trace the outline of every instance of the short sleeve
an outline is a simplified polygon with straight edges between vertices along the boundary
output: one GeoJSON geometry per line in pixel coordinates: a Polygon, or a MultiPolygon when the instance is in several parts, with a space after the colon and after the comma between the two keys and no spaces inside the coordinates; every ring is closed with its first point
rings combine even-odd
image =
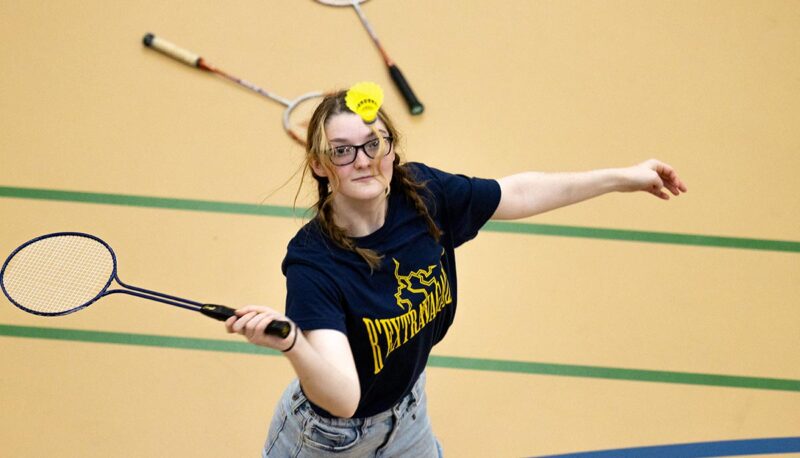
{"type": "Polygon", "coordinates": [[[422,181],[430,180],[427,185],[430,191],[436,195],[440,213],[445,224],[444,231],[450,233],[455,247],[473,239],[494,213],[500,201],[501,193],[500,187],[496,180],[471,177],[459,174],[452,174],[415,162],[414,166],[419,170],[422,181]]]}
{"type": "Polygon", "coordinates": [[[286,315],[303,330],[328,329],[337,330],[346,334],[346,323],[341,294],[332,279],[312,266],[298,263],[286,266],[285,272],[287,285],[286,308],[286,315]]]}

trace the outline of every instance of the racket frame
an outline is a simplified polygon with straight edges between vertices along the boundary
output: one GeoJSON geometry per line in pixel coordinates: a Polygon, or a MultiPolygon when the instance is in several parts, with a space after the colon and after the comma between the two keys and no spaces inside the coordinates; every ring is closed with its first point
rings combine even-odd
{"type": "Polygon", "coordinates": [[[93,235],[79,232],[57,232],[40,236],[30,240],[21,245],[17,248],[6,258],[0,271],[0,287],[2,291],[12,304],[26,312],[40,316],[61,316],[73,313],[87,307],[104,296],[116,275],[117,262],[115,253],[106,242],[93,235]],[[8,265],[18,253],[29,246],[46,239],[62,236],[76,236],[89,238],[103,245],[110,253],[112,260],[112,270],[110,275],[104,286],[96,296],[88,301],[78,306],[62,311],[49,313],[28,308],[16,301],[7,290],[5,284],[5,273],[8,265]]]}

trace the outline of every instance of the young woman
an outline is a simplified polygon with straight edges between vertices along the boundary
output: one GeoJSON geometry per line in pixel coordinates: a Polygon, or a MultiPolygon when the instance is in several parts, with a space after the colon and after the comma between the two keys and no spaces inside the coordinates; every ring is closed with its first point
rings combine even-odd
{"type": "Polygon", "coordinates": [[[454,249],[477,235],[478,230],[490,219],[516,219],[538,214],[614,191],[646,191],[662,199],[670,199],[667,190],[676,196],[687,190],[672,167],[652,159],[629,168],[558,174],[528,172],[493,180],[454,175],[417,163],[402,163],[395,146],[400,137],[386,113],[380,111],[374,124],[368,125],[345,105],[345,90],[324,98],[312,117],[308,131],[306,163],[316,181],[319,195],[315,217],[292,238],[282,267],[287,280],[286,316],[264,306],[246,306],[225,323],[228,331],[242,334],[254,344],[283,351],[297,374],[276,408],[262,456],[395,456],[442,457],[441,447],[433,435],[426,411],[424,371],[431,348],[445,336],[456,312],[457,290],[454,249]],[[268,323],[276,319],[292,321],[292,330],[286,340],[263,334],[268,323]]]}

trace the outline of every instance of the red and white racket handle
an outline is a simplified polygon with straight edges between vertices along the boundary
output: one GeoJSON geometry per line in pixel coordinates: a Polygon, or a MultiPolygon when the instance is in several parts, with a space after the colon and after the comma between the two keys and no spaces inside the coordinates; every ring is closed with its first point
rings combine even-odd
{"type": "Polygon", "coordinates": [[[400,91],[407,104],[412,115],[419,115],[424,111],[424,107],[420,101],[418,100],[413,91],[400,70],[395,64],[388,67],[390,75],[396,86],[400,91]]]}
{"type": "MultiPolygon", "coordinates": [[[[206,304],[201,307],[200,312],[205,315],[223,322],[232,316],[235,316],[235,310],[226,306],[211,304],[206,304]]],[[[265,330],[266,334],[277,336],[285,339],[291,332],[291,325],[289,322],[280,320],[274,320],[268,324],[265,330]]]]}
{"type": "Polygon", "coordinates": [[[158,37],[151,33],[147,33],[143,38],[143,44],[164,54],[186,64],[194,67],[201,68],[202,57],[195,53],[180,47],[162,38],[158,37]]]}

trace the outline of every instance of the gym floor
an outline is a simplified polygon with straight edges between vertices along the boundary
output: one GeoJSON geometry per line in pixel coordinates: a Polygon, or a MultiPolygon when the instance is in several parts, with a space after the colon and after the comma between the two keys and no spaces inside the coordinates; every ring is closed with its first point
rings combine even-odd
{"type": "MultiPolygon", "coordinates": [[[[304,152],[281,130],[282,107],[218,77],[180,64],[141,45],[148,31],[191,49],[229,72],[290,98],[312,90],[329,91],[370,79],[385,88],[385,106],[405,135],[400,147],[404,158],[453,172],[492,178],[528,170],[571,171],[631,165],[654,156],[674,165],[690,192],[666,203],[645,194],[617,194],[514,223],[490,223],[475,240],[458,249],[460,310],[447,338],[435,348],[427,373],[432,424],[448,456],[537,456],[608,450],[644,457],[645,450],[622,452],[631,447],[665,446],[666,456],[694,456],[679,444],[705,443],[719,455],[800,452],[800,196],[795,185],[800,162],[800,4],[796,1],[582,0],[489,2],[430,0],[370,0],[361,7],[427,109],[421,116],[410,116],[352,8],[326,7],[312,1],[79,1],[51,2],[1,1],[3,71],[0,75],[0,258],[38,234],[78,230],[100,236],[116,250],[123,282],[211,303],[284,305],[284,280],[279,268],[288,241],[303,223],[312,188],[303,188],[292,211],[304,152]]],[[[31,317],[0,299],[0,443],[5,457],[258,456],[274,405],[294,373],[284,359],[225,333],[222,324],[176,308],[115,294],[79,313],[57,318],[31,317]]]]}

